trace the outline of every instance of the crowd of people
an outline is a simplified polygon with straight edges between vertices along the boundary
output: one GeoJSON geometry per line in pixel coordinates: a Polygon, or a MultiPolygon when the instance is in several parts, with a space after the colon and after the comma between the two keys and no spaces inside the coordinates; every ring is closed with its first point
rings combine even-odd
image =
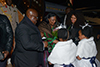
{"type": "MultiPolygon", "coordinates": [[[[9,54],[11,54],[11,61],[12,67],[99,67],[100,64],[97,58],[96,57],[97,53],[96,44],[94,40],[93,34],[93,30],[92,25],[90,25],[86,22],[83,14],[81,11],[75,10],[69,7],[65,9],[66,13],[60,20],[60,24],[62,24],[62,26],[57,26],[56,23],[57,19],[57,15],[56,14],[51,12],[49,13],[44,17],[42,22],[37,26],[38,14],[37,10],[36,10],[32,8],[27,9],[26,14],[22,21],[20,22],[18,21],[18,17],[17,10],[11,6],[12,2],[12,0],[6,0],[6,1],[8,5],[1,7],[0,8],[1,9],[0,14],[0,67],[6,67],[9,54]],[[10,10],[14,11],[15,14],[13,14],[17,17],[13,17],[8,11],[12,11],[10,10]],[[6,10],[9,14],[5,13],[6,10]],[[14,48],[13,47],[13,44],[16,46],[14,48]],[[17,21],[15,21],[15,18],[17,18],[17,21]],[[11,52],[12,49],[13,48],[13,50],[12,54],[11,52]],[[1,13],[2,11],[3,13],[3,14],[1,13]],[[16,13],[17,15],[15,15],[16,13]],[[12,17],[14,18],[11,18],[12,17]]],[[[100,33],[98,33],[97,39],[99,39],[100,37],[100,33]]]]}

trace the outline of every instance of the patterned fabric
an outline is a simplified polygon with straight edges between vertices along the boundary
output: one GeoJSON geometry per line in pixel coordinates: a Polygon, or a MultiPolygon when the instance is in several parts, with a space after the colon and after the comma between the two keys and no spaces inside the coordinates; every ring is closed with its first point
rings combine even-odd
{"type": "Polygon", "coordinates": [[[47,61],[49,55],[54,47],[56,45],[52,42],[57,38],[55,37],[53,37],[52,32],[52,31],[56,26],[55,24],[53,28],[50,27],[50,25],[43,21],[38,27],[38,29],[41,30],[39,31],[44,33],[44,37],[46,37],[46,40],[44,40],[48,42],[48,46],[46,50],[45,48],[44,55],[44,66],[46,67],[50,67],[48,63],[48,59],[47,61]]]}
{"type": "Polygon", "coordinates": [[[10,21],[13,31],[13,32],[15,36],[15,30],[17,26],[17,25],[19,22],[18,14],[17,9],[16,7],[12,5],[12,6],[5,5],[5,6],[0,7],[0,14],[3,14],[7,16],[10,21]]]}
{"type": "Polygon", "coordinates": [[[43,21],[38,27],[38,30],[39,28],[40,32],[44,32],[44,36],[46,37],[46,41],[48,42],[48,52],[50,53],[55,45],[53,42],[53,41],[57,38],[53,36],[52,33],[53,29],[57,26],[55,24],[53,28],[52,29],[50,25],[43,21]]]}
{"type": "Polygon", "coordinates": [[[45,50],[44,53],[44,65],[45,67],[49,67],[47,58],[48,58],[49,55],[48,50],[45,50]]]}
{"type": "Polygon", "coordinates": [[[56,38],[57,37],[52,37],[52,36],[44,32],[44,34],[47,39],[46,40],[48,43],[48,51],[50,54],[55,45],[53,42],[56,38]]]}

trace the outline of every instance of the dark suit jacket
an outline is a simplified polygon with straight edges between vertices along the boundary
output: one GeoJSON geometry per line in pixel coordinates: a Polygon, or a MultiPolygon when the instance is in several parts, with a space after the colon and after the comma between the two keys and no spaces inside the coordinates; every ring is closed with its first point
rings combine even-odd
{"type": "Polygon", "coordinates": [[[64,20],[65,16],[64,14],[60,19],[60,23],[64,24],[64,20]]]}
{"type": "Polygon", "coordinates": [[[8,20],[7,16],[3,15],[0,14],[0,51],[9,51],[10,53],[13,42],[13,33],[11,25],[9,19],[8,20]]]}
{"type": "Polygon", "coordinates": [[[12,56],[12,62],[14,62],[15,66],[16,67],[37,67],[38,65],[43,63],[43,44],[41,36],[39,31],[37,27],[31,22],[27,16],[25,17],[24,18],[20,23],[16,29],[15,35],[15,39],[16,43],[15,49],[12,56]]]}

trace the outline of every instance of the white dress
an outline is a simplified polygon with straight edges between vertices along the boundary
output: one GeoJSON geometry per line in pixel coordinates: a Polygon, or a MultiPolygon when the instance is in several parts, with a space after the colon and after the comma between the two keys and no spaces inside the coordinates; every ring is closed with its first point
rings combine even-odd
{"type": "MultiPolygon", "coordinates": [[[[77,50],[76,56],[80,56],[78,57],[83,58],[84,56],[85,59],[77,60],[76,58],[76,61],[73,63],[75,67],[92,67],[92,64],[90,63],[90,59],[86,59],[86,58],[96,57],[97,53],[96,45],[94,41],[94,38],[92,37],[88,39],[83,39],[79,42],[77,50]]],[[[95,67],[95,65],[93,66],[95,67]]]]}
{"type": "Polygon", "coordinates": [[[54,63],[54,67],[63,67],[62,64],[68,65],[74,61],[76,57],[76,46],[72,40],[67,40],[69,41],[61,41],[56,44],[48,58],[48,61],[52,63],[53,65],[54,63]]]}

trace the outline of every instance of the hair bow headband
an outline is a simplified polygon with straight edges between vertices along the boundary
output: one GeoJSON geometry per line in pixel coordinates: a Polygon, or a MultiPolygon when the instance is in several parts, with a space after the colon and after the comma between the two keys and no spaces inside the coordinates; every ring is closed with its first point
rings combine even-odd
{"type": "Polygon", "coordinates": [[[87,23],[86,22],[84,26],[80,25],[82,28],[83,29],[88,26],[89,27],[90,27],[92,26],[87,23]]]}

